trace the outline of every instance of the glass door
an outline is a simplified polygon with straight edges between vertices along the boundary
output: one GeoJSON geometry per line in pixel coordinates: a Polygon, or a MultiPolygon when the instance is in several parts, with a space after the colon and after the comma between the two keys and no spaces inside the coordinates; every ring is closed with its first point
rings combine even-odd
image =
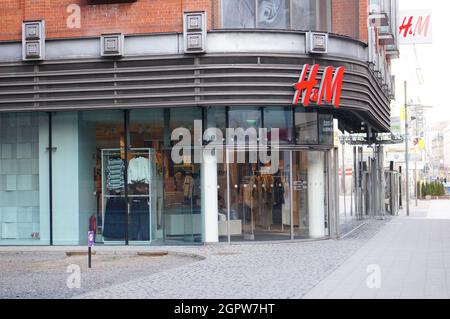
{"type": "Polygon", "coordinates": [[[326,178],[327,174],[326,165],[326,153],[322,151],[294,151],[292,155],[293,159],[292,167],[293,179],[292,185],[293,189],[293,211],[294,237],[298,239],[307,239],[322,238],[328,236],[328,210],[326,196],[327,191],[326,178]]]}
{"type": "Polygon", "coordinates": [[[229,164],[229,177],[230,203],[229,216],[225,216],[231,241],[256,241],[287,240],[291,239],[290,180],[290,151],[280,151],[276,163],[264,165],[258,162],[252,161],[251,151],[236,151],[235,160],[240,158],[246,160],[229,164]]]}

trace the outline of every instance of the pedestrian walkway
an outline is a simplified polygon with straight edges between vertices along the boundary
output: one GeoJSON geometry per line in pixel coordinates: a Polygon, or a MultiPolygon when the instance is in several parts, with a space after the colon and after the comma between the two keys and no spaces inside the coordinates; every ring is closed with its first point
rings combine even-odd
{"type": "Polygon", "coordinates": [[[375,236],[337,269],[310,291],[304,298],[386,298],[393,299],[402,298],[406,299],[415,298],[450,298],[450,201],[430,201],[420,202],[417,209],[412,202],[410,217],[401,216],[394,219],[375,236]]]}
{"type": "Polygon", "coordinates": [[[239,245],[209,245],[202,247],[186,248],[176,247],[166,247],[170,251],[181,251],[189,253],[199,254],[206,257],[203,261],[148,276],[143,275],[135,280],[126,283],[115,285],[78,296],[83,298],[156,298],[195,299],[281,299],[286,298],[299,299],[353,254],[376,234],[379,230],[385,226],[385,221],[370,221],[354,232],[344,240],[330,240],[306,242],[270,243],[239,245]]]}

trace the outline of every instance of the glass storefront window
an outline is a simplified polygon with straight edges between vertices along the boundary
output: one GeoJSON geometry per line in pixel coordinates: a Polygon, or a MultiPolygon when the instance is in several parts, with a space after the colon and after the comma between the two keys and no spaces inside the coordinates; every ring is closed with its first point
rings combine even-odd
{"type": "Polygon", "coordinates": [[[241,128],[245,130],[251,128],[258,129],[262,127],[262,120],[261,111],[259,107],[233,107],[229,109],[228,118],[228,122],[229,120],[228,127],[231,128],[241,128]]]}
{"type": "MultiPolygon", "coordinates": [[[[183,154],[184,160],[182,163],[173,163],[171,156],[171,150],[167,148],[164,154],[164,169],[163,173],[164,183],[164,222],[164,238],[165,242],[181,242],[200,243],[202,240],[202,194],[201,190],[202,184],[201,163],[195,163],[194,152],[197,150],[193,148],[188,150],[190,154],[183,154]]],[[[166,109],[166,119],[170,124],[170,131],[179,128],[187,128],[191,133],[192,144],[195,138],[201,139],[201,136],[194,136],[194,120],[203,121],[203,113],[201,108],[172,108],[168,113],[166,109]]]]}
{"type": "MultiPolygon", "coordinates": [[[[217,164],[217,189],[219,236],[220,241],[228,241],[228,233],[232,241],[253,240],[289,240],[294,234],[298,238],[313,238],[327,235],[326,229],[321,232],[316,223],[326,219],[327,207],[318,205],[328,190],[314,188],[324,181],[323,175],[327,152],[298,152],[286,147],[294,143],[294,133],[302,144],[333,144],[333,115],[301,110],[294,111],[289,107],[260,107],[212,108],[179,108],[66,112],[52,113],[53,239],[56,245],[84,245],[87,241],[87,231],[92,230],[96,233],[95,243],[114,244],[133,244],[202,243],[205,235],[205,203],[208,186],[205,180],[216,167],[211,165],[205,175],[206,165],[194,161],[195,146],[191,144],[185,150],[184,162],[176,163],[172,156],[171,132],[178,127],[187,129],[194,139],[194,120],[201,121],[204,127],[217,127],[225,133],[225,127],[248,129],[265,127],[269,130],[279,128],[283,150],[279,151],[278,169],[275,173],[259,162],[250,161],[250,150],[241,148],[236,153],[242,152],[247,160],[243,163],[217,164]],[[319,210],[324,212],[321,217],[309,215],[319,210]],[[229,191],[230,207],[226,207],[229,191]]],[[[49,114],[22,114],[0,115],[0,244],[46,244],[50,241],[49,206],[49,114]]]]}
{"type": "MultiPolygon", "coordinates": [[[[279,154],[278,170],[271,174],[267,167],[259,163],[249,163],[249,154],[245,151],[246,163],[234,163],[229,165],[230,193],[230,202],[229,217],[226,205],[222,202],[219,217],[219,229],[221,238],[225,241],[229,230],[231,241],[289,240],[291,232],[290,193],[290,154],[287,150],[279,154]]],[[[226,191],[219,193],[220,199],[226,200],[226,191]]]]}
{"type": "Polygon", "coordinates": [[[129,118],[130,146],[128,161],[128,198],[130,210],[130,223],[129,234],[130,240],[139,242],[140,241],[156,243],[163,241],[163,216],[164,212],[163,205],[164,194],[163,165],[164,133],[164,111],[161,109],[151,109],[146,110],[131,110],[129,118]],[[141,170],[145,167],[145,171],[141,170]]]}
{"type": "Polygon", "coordinates": [[[308,145],[318,144],[319,140],[318,139],[318,133],[317,112],[309,112],[302,110],[298,110],[295,114],[295,124],[296,140],[297,144],[301,144],[308,145]]]}
{"type": "Polygon", "coordinates": [[[49,244],[50,237],[49,214],[48,151],[48,115],[41,113],[10,113],[8,114],[0,114],[0,244],[9,245],[18,245],[22,244],[31,245],[49,244]]]}
{"type": "Polygon", "coordinates": [[[289,144],[293,142],[293,113],[291,107],[279,108],[281,107],[266,107],[263,114],[264,118],[264,127],[267,128],[270,134],[271,129],[275,128],[279,128],[279,134],[280,144],[289,144]]]}
{"type": "Polygon", "coordinates": [[[309,30],[331,32],[331,0],[222,0],[222,27],[232,29],[236,28],[247,29],[255,28],[278,29],[291,29],[307,31],[309,30]]]}
{"type": "Polygon", "coordinates": [[[127,205],[125,199],[125,182],[123,173],[125,168],[125,140],[124,115],[123,111],[88,111],[84,112],[62,112],[54,113],[52,119],[52,135],[54,148],[52,165],[53,179],[53,189],[54,243],[62,245],[85,244],[87,240],[87,232],[91,230],[96,232],[95,241],[99,243],[125,243],[127,228],[127,205]]]}
{"type": "Polygon", "coordinates": [[[334,141],[334,123],[333,116],[330,114],[319,114],[319,143],[322,145],[333,145],[334,141]]]}
{"type": "Polygon", "coordinates": [[[300,152],[293,152],[293,190],[294,194],[293,199],[294,232],[295,238],[303,239],[308,238],[321,238],[329,235],[327,227],[327,208],[325,204],[326,195],[325,170],[325,157],[326,153],[317,151],[302,151],[300,152]]]}
{"type": "Polygon", "coordinates": [[[53,138],[55,150],[53,157],[54,238],[56,244],[85,244],[87,230],[96,230],[96,243],[114,244],[135,243],[202,242],[201,164],[188,163],[193,157],[186,154],[185,163],[175,164],[171,157],[170,133],[174,128],[184,127],[194,134],[194,120],[202,120],[202,110],[198,108],[175,108],[173,109],[153,109],[125,111],[106,111],[62,112],[53,114],[53,138]]]}
{"type": "MultiPolygon", "coordinates": [[[[215,128],[219,129],[222,133],[222,137],[224,143],[225,142],[225,138],[227,125],[226,120],[227,122],[227,109],[224,107],[210,107],[206,109],[206,125],[205,129],[210,128],[215,128]]],[[[205,142],[218,137],[215,137],[211,136],[210,138],[205,141],[203,142],[205,142]]]]}

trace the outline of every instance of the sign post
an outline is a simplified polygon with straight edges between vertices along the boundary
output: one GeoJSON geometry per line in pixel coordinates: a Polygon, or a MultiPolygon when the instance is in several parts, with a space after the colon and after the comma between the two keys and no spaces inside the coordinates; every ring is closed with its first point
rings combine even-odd
{"type": "Polygon", "coordinates": [[[94,231],[89,231],[88,234],[88,268],[92,268],[91,260],[92,254],[92,248],[94,245],[94,240],[95,236],[94,231]]]}

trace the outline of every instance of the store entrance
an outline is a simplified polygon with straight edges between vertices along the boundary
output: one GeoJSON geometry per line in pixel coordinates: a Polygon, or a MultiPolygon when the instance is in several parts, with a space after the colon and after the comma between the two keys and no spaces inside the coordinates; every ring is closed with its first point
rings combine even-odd
{"type": "Polygon", "coordinates": [[[327,174],[326,159],[326,152],[320,151],[296,151],[292,153],[293,193],[293,224],[294,238],[299,239],[322,238],[328,236],[328,224],[327,191],[326,178],[327,174]]]}
{"type": "MultiPolygon", "coordinates": [[[[264,165],[260,163],[250,163],[249,152],[245,152],[246,162],[230,164],[230,186],[232,186],[230,192],[231,197],[230,224],[230,232],[231,240],[242,241],[290,240],[290,202],[289,181],[290,175],[289,152],[280,152],[280,157],[277,171],[271,171],[270,166],[264,165]]],[[[225,223],[226,216],[219,223],[219,229],[226,229],[226,227],[221,227],[220,223],[225,223]]]]}
{"type": "Polygon", "coordinates": [[[245,158],[245,163],[228,163],[228,174],[229,210],[222,198],[227,198],[226,192],[220,187],[219,197],[220,201],[219,226],[220,241],[266,241],[325,238],[329,235],[329,220],[327,176],[328,172],[327,151],[309,151],[280,150],[277,169],[271,171],[268,166],[260,163],[251,163],[249,151],[241,151],[241,158],[245,158]]]}

